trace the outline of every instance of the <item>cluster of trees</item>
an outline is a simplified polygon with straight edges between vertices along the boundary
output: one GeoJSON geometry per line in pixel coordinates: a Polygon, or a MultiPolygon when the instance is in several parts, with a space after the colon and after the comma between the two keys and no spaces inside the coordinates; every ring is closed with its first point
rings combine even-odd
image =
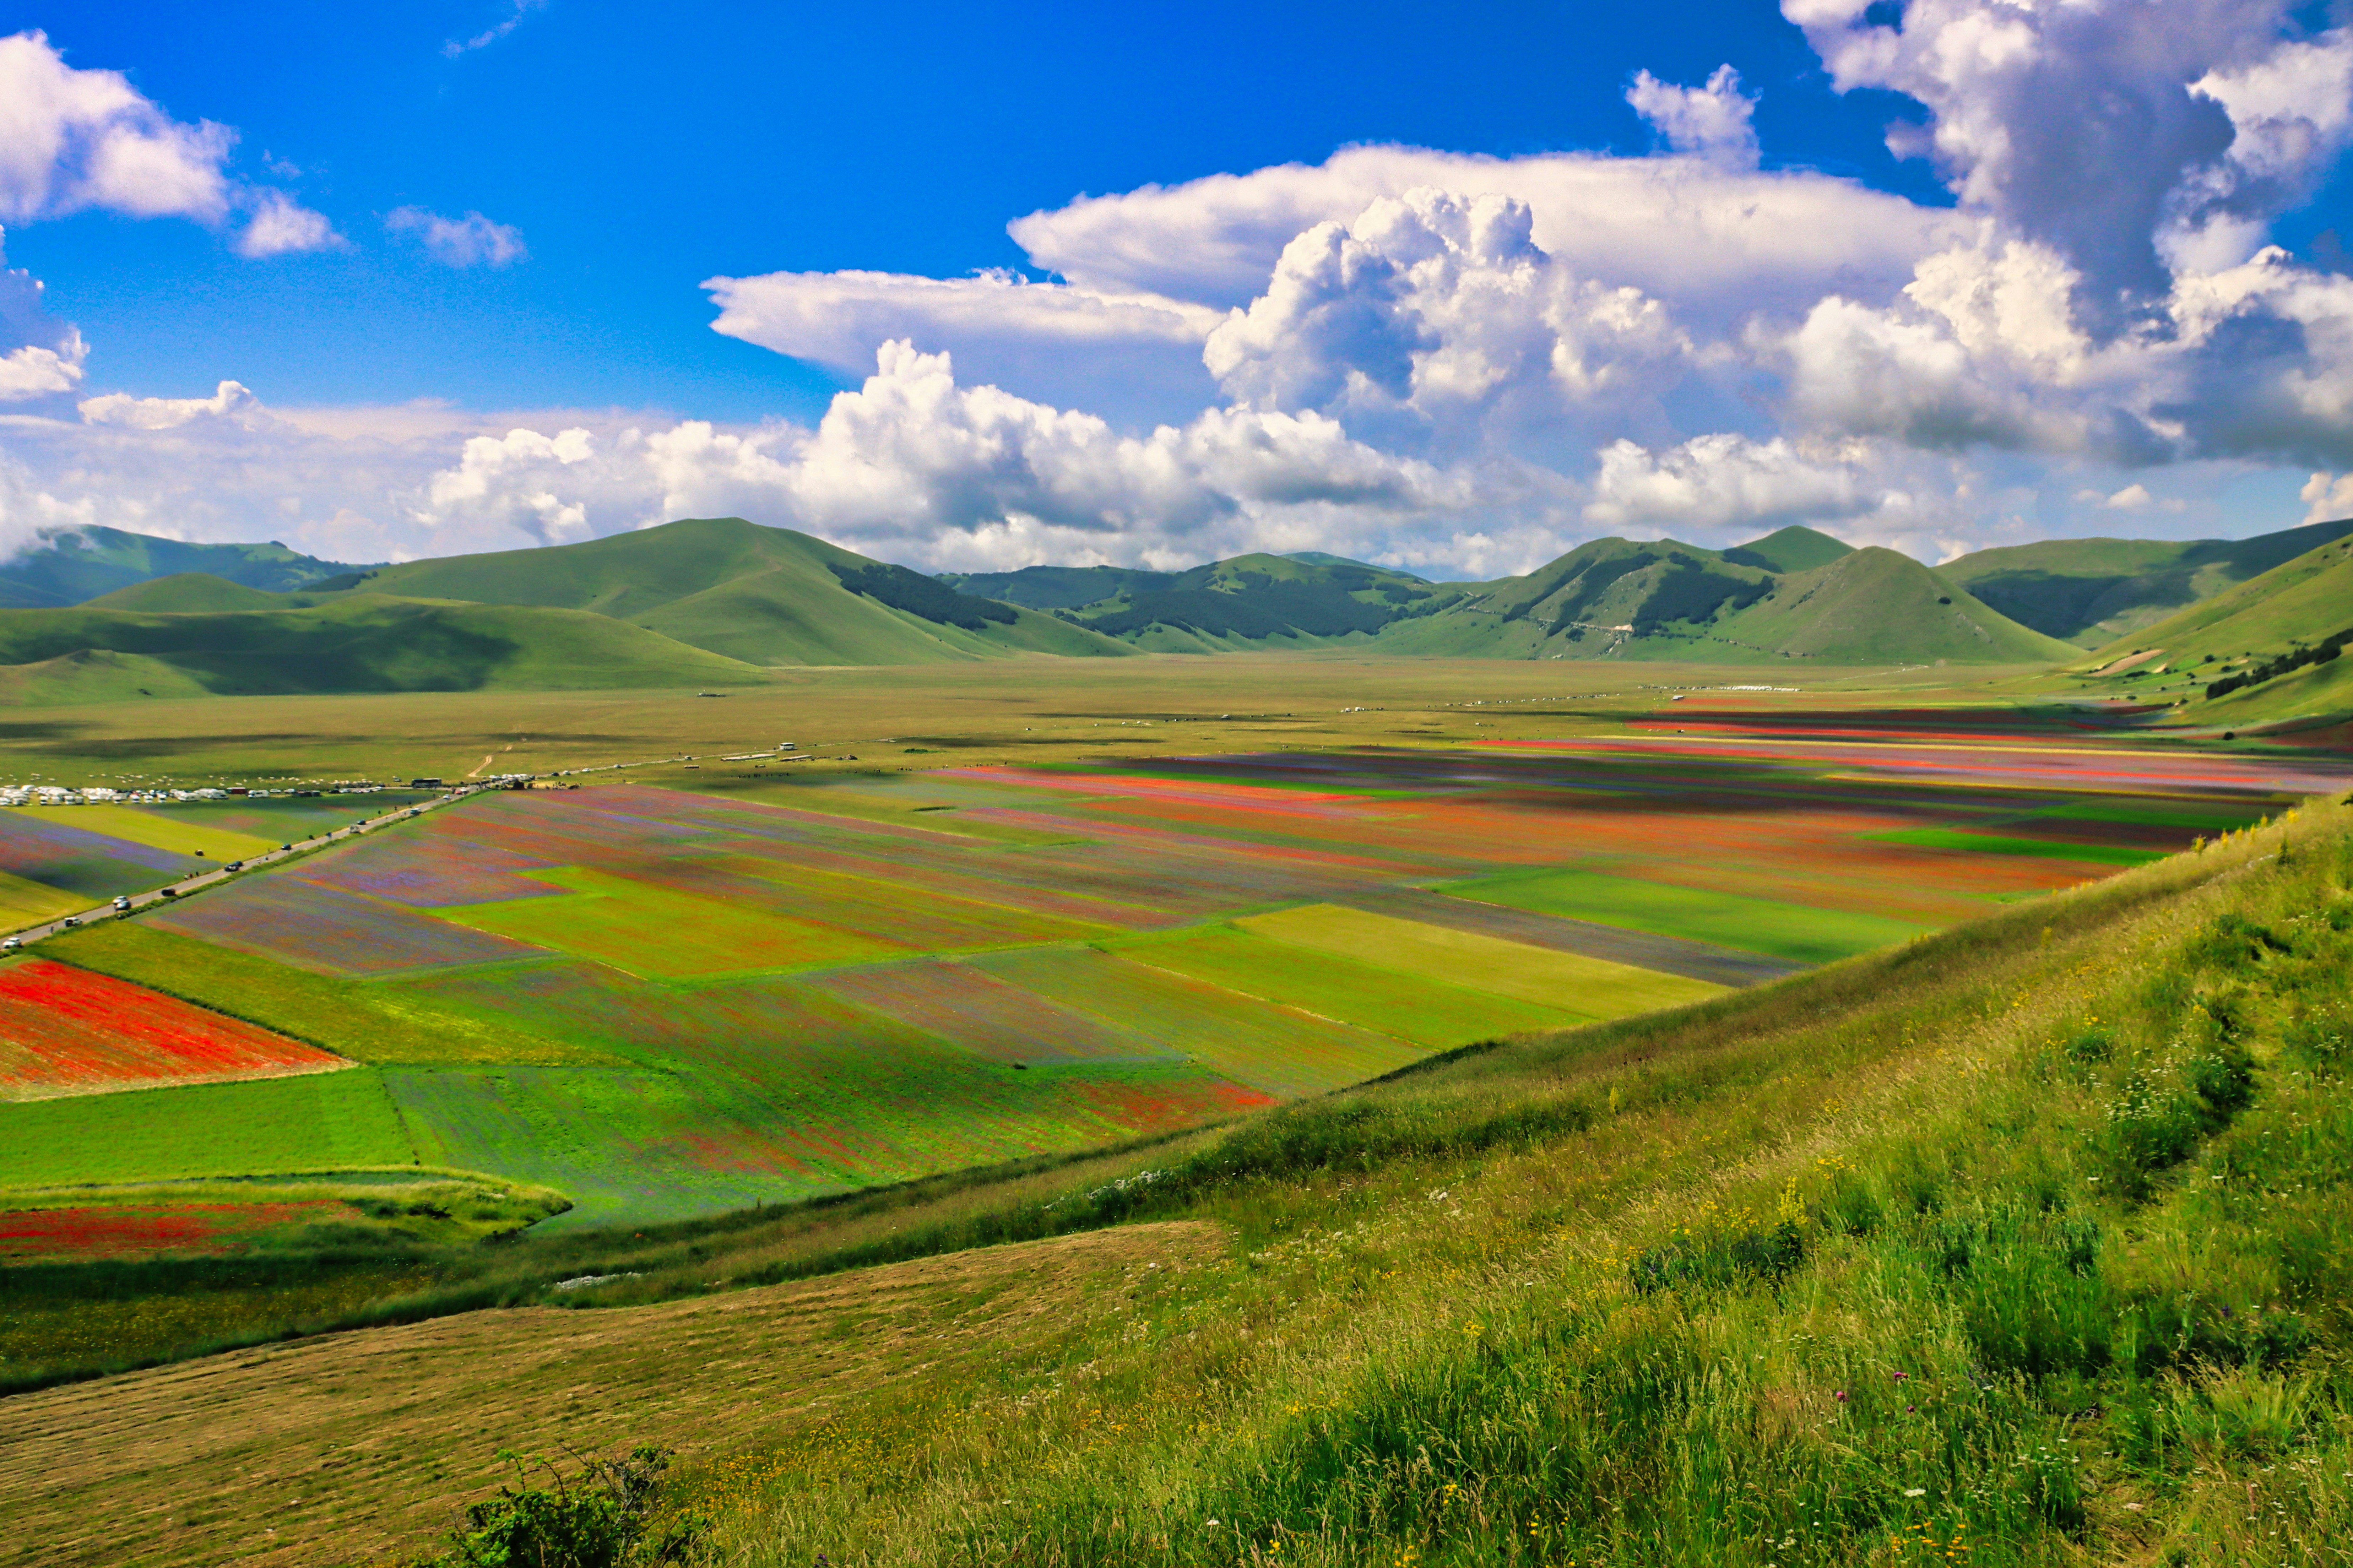
{"type": "Polygon", "coordinates": [[[2346,644],[2353,639],[2353,627],[2328,636],[2315,647],[2297,646],[2272,659],[2234,675],[2225,677],[2208,684],[2205,696],[2211,700],[2309,666],[2327,663],[2339,658],[2346,644]]]}

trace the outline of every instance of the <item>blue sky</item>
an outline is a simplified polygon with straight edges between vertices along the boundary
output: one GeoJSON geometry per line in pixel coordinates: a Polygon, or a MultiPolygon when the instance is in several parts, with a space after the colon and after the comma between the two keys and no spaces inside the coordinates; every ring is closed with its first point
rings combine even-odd
{"type": "Polygon", "coordinates": [[[782,413],[813,421],[842,378],[715,335],[700,280],[719,274],[863,268],[934,276],[1025,264],[1007,221],[1081,195],[1323,158],[1349,142],[1389,142],[1500,154],[1568,149],[1646,150],[1655,138],[1622,96],[1636,68],[1694,81],[1728,60],[1765,92],[1758,119],[1777,161],[1836,170],[1927,201],[1949,201],[1925,166],[1898,164],[1881,140],[1894,95],[1838,96],[1798,30],[1766,6],[1461,5],[1437,20],[1427,5],[662,6],[552,0],[494,41],[449,58],[443,50],[516,17],[512,4],[394,6],[0,6],[0,33],[41,28],[75,66],[116,68],[174,115],[237,127],[237,164],[267,180],[271,158],[303,171],[287,184],[356,243],[257,270],[201,228],[87,213],[12,233],[10,260],[47,280],[53,306],[94,342],[93,381],[153,396],[207,390],[227,365],[265,398],[294,404],[448,399],[477,409],[617,403],[736,420],[782,413]],[[378,215],[409,205],[484,213],[523,232],[532,259],[498,270],[438,268],[376,229],[378,215]]]}
{"type": "Polygon", "coordinates": [[[0,116],[0,200],[20,374],[0,422],[0,547],[79,521],[213,538],[275,533],[323,552],[372,558],[575,538],[721,506],[925,566],[1197,558],[1241,547],[1329,547],[1448,574],[1517,569],[1603,531],[1726,542],[1796,520],[1936,556],[2051,532],[2250,533],[2353,501],[2353,303],[2343,280],[2353,43],[2327,7],[2179,0],[2158,43],[2131,0],[2045,8],[2005,0],[1596,5],[784,7],[474,0],[396,7],[0,6],[15,68],[72,101],[48,175],[38,115],[0,116]],[[184,160],[170,195],[91,173],[121,126],[184,160]]]}

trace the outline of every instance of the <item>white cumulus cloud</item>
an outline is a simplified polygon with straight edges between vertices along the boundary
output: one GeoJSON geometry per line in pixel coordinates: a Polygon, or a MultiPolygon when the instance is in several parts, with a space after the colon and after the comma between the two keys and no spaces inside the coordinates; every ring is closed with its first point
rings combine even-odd
{"type": "Polygon", "coordinates": [[[250,217],[231,247],[248,259],[317,251],[344,243],[324,216],[302,206],[278,191],[262,192],[255,198],[250,217]]]}
{"type": "Polygon", "coordinates": [[[1660,133],[1671,149],[1734,167],[1755,167],[1760,150],[1752,121],[1756,100],[1741,92],[1738,72],[1728,64],[1717,68],[1704,86],[1694,88],[1664,83],[1646,70],[1639,71],[1626,96],[1628,103],[1660,133]]]}
{"type": "Polygon", "coordinates": [[[72,390],[82,379],[88,349],[77,329],[48,317],[43,306],[43,285],[24,269],[7,268],[0,256],[0,402],[22,401],[72,390]]]}
{"type": "Polygon", "coordinates": [[[25,222],[95,207],[137,217],[181,216],[218,227],[242,206],[253,215],[233,243],[237,254],[257,258],[322,247],[336,237],[325,218],[299,205],[281,191],[243,186],[226,172],[237,132],[214,121],[182,122],[139,92],[120,71],[69,67],[44,34],[29,31],[0,39],[0,221],[25,222]]]}

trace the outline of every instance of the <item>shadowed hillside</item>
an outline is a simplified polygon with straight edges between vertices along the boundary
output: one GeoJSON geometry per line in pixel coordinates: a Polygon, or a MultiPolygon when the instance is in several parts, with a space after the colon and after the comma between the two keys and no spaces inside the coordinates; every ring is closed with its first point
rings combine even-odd
{"type": "Polygon", "coordinates": [[[1390,651],[1461,656],[1606,658],[1748,664],[1799,658],[1836,663],[2047,663],[2069,655],[2068,647],[2019,626],[1898,552],[1881,549],[1826,552],[1784,532],[1774,537],[1793,559],[1830,552],[1827,564],[1784,574],[1676,542],[1595,541],[1525,577],[1471,586],[1459,602],[1385,633],[1380,643],[1390,651]]]}
{"type": "Polygon", "coordinates": [[[0,565],[0,608],[67,606],[161,576],[201,572],[248,587],[276,591],[297,588],[353,568],[301,554],[280,544],[196,544],[102,527],[47,531],[36,545],[0,565]]]}
{"type": "Polygon", "coordinates": [[[213,694],[744,685],[764,679],[754,668],[612,618],[568,610],[427,602],[359,593],[280,609],[169,613],[87,607],[17,611],[0,616],[0,666],[34,667],[9,672],[14,684],[56,701],[99,700],[116,696],[181,695],[190,684],[213,694]],[[176,690],[156,691],[143,677],[166,671],[176,690]]]}
{"type": "Polygon", "coordinates": [[[2293,719],[2353,712],[2353,670],[2338,651],[2353,635],[2353,540],[2340,537],[2184,611],[2100,648],[2069,671],[2077,681],[2096,680],[2103,690],[2122,690],[2180,706],[2180,716],[2197,724],[2247,727],[2293,719]]]}
{"type": "Polygon", "coordinates": [[[1178,573],[1103,566],[1085,568],[1032,567],[1008,574],[952,574],[942,578],[965,594],[993,593],[1011,602],[1060,612],[1074,624],[1154,651],[1209,652],[1252,647],[1300,647],[1363,639],[1400,620],[1421,615],[1457,597],[1457,592],[1405,574],[1317,552],[1284,556],[1257,553],[1215,562],[1178,573]]]}
{"type": "Polygon", "coordinates": [[[2055,540],[1978,552],[1947,563],[1937,571],[2001,613],[2040,632],[2092,648],[2133,634],[2352,531],[2353,520],[2318,523],[2238,541],[2168,542],[2101,539],[2055,540]]]}

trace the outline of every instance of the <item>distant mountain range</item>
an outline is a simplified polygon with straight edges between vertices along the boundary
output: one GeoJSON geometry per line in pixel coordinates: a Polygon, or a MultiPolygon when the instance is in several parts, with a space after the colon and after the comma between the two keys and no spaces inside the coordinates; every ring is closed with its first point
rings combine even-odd
{"type": "Polygon", "coordinates": [[[1844,662],[2038,663],[2070,658],[2075,649],[2018,624],[1911,559],[1883,549],[1857,550],[1818,531],[1794,526],[1724,552],[1672,542],[1592,541],[1529,574],[1478,584],[1433,584],[1411,575],[1334,557],[1246,555],[1173,574],[1110,567],[1044,568],[943,578],[962,590],[1048,611],[1079,626],[1153,651],[1208,652],[1250,647],[1362,644],[1377,652],[1466,657],[1678,659],[1741,664],[1791,658],[1844,662]]]}
{"type": "Polygon", "coordinates": [[[274,542],[261,544],[195,544],[98,526],[43,530],[37,544],[0,565],[0,608],[52,607],[77,605],[118,589],[174,574],[204,573],[243,586],[277,591],[298,588],[356,568],[304,555],[274,542]]]}
{"type": "Polygon", "coordinates": [[[2142,640],[2215,606],[2247,658],[2284,638],[2321,637],[2343,591],[2331,563],[2314,590],[2288,568],[2323,557],[2353,523],[2322,524],[2239,542],[2067,541],[1980,552],[1936,568],[1797,525],[1722,552],[1665,541],[1595,540],[1526,575],[1453,584],[1320,552],[1246,555],[1174,573],[1104,566],[930,577],[794,532],[734,519],[702,519],[564,546],[354,568],[271,546],[194,546],[101,529],[58,535],[0,570],[0,586],[55,602],[0,609],[0,702],[50,703],[237,692],[730,686],[760,682],[766,668],[1329,647],[1410,656],[1765,663],[2033,665],[2076,668],[2115,624],[2146,627],[2142,640]]]}

